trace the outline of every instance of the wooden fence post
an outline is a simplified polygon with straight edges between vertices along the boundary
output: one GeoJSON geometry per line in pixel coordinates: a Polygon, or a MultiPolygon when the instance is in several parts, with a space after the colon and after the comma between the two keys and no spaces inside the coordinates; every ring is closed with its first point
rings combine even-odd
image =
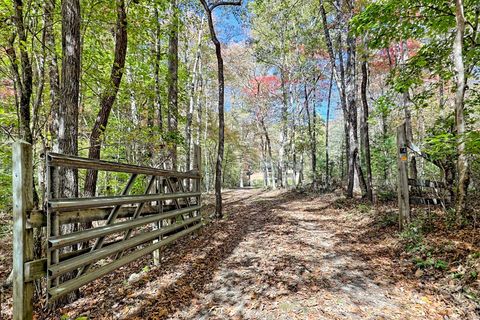
{"type": "Polygon", "coordinates": [[[397,191],[398,195],[399,217],[399,229],[402,230],[410,221],[409,187],[408,184],[408,154],[407,149],[406,128],[406,124],[404,123],[397,127],[397,150],[398,182],[397,191]]]}
{"type": "Polygon", "coordinates": [[[28,143],[21,141],[13,143],[13,150],[12,154],[13,160],[13,319],[18,320],[28,320],[33,318],[33,294],[34,286],[32,281],[26,283],[24,266],[26,262],[33,260],[34,256],[33,245],[33,228],[26,229],[28,215],[33,207],[33,175],[32,146],[28,143]]]}

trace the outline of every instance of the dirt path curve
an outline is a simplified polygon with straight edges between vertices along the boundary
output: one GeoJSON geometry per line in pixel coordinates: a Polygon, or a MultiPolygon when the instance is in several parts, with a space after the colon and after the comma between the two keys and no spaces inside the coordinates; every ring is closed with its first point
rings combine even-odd
{"type": "Polygon", "coordinates": [[[181,241],[164,251],[161,266],[142,273],[136,282],[124,281],[133,267],[139,270],[147,264],[148,259],[121,271],[87,289],[86,297],[62,311],[68,314],[78,316],[83,314],[94,318],[179,319],[463,319],[461,312],[437,295],[417,291],[411,283],[396,274],[396,262],[389,258],[388,249],[361,228],[368,224],[368,218],[348,210],[335,208],[337,197],[333,195],[311,196],[282,191],[267,192],[246,189],[225,192],[227,219],[209,225],[199,235],[181,241]],[[122,289],[94,291],[105,285],[122,289]],[[96,295],[97,299],[86,308],[91,295],[96,295]],[[119,280],[121,272],[125,273],[123,283],[119,280]]]}

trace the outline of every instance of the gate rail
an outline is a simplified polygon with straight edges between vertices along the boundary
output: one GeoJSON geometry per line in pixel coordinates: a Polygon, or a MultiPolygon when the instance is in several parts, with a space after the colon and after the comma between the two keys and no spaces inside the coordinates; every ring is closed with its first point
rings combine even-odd
{"type": "Polygon", "coordinates": [[[13,263],[13,281],[14,319],[32,319],[33,280],[46,277],[47,301],[53,301],[147,254],[154,253],[154,260],[158,264],[159,248],[172,242],[202,227],[200,179],[201,165],[200,147],[194,145],[194,169],[187,172],[182,172],[103,161],[51,153],[46,155],[47,173],[46,183],[47,189],[47,197],[44,210],[33,211],[33,183],[32,150],[30,143],[16,142],[13,146],[13,194],[14,198],[13,263]],[[54,191],[60,168],[64,168],[126,173],[130,175],[121,195],[84,198],[58,198],[54,191]],[[46,257],[34,261],[33,246],[33,228],[47,227],[45,251],[46,257]],[[103,225],[91,224],[84,230],[62,231],[63,224],[105,221],[103,225]],[[140,175],[145,176],[147,182],[143,194],[130,195],[132,188],[140,175]],[[102,260],[100,267],[94,264],[102,260]]]}

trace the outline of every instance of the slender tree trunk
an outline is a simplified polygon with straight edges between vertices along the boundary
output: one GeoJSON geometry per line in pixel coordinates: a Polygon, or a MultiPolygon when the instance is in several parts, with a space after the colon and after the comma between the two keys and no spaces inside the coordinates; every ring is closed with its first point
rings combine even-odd
{"type": "Polygon", "coordinates": [[[56,0],[46,0],[44,5],[45,33],[45,44],[47,48],[46,53],[47,64],[49,77],[51,109],[50,113],[51,117],[51,123],[49,127],[50,135],[51,135],[53,151],[55,152],[59,152],[58,140],[58,136],[57,136],[59,128],[58,117],[59,109],[60,87],[60,81],[58,65],[58,58],[55,49],[56,47],[53,29],[53,15],[55,8],[56,0]]]}
{"type": "Polygon", "coordinates": [[[267,161],[266,156],[266,146],[263,138],[263,134],[260,134],[261,143],[260,141],[262,160],[261,164],[263,171],[263,182],[264,188],[268,188],[269,184],[268,173],[267,161]]]}
{"type": "Polygon", "coordinates": [[[22,0],[15,0],[13,5],[15,14],[14,19],[16,28],[16,32],[18,36],[20,56],[20,61],[21,71],[18,70],[17,61],[14,51],[13,42],[13,37],[11,42],[12,46],[11,48],[12,52],[10,56],[12,61],[12,68],[15,74],[17,87],[19,92],[20,102],[19,106],[20,136],[23,140],[29,143],[33,143],[33,138],[30,126],[30,121],[31,117],[30,112],[30,103],[32,92],[33,72],[31,63],[26,46],[27,42],[27,39],[23,16],[23,9],[24,5],[22,0]]]}
{"type": "MultiPolygon", "coordinates": [[[[20,97],[20,101],[16,104],[18,109],[19,118],[19,136],[26,142],[33,144],[33,134],[30,126],[31,122],[30,102],[33,90],[33,72],[32,65],[27,48],[27,32],[23,16],[23,9],[24,5],[22,0],[15,0],[13,4],[14,6],[14,20],[19,43],[20,59],[20,63],[17,60],[14,43],[15,34],[9,40],[9,46],[6,51],[11,61],[11,69],[14,76],[14,86],[16,93],[16,97],[20,97]],[[20,71],[18,67],[20,64],[20,71]]],[[[34,179],[33,184],[33,195],[34,207],[38,207],[39,198],[34,179]]]]}
{"type": "Polygon", "coordinates": [[[215,187],[216,201],[215,217],[219,219],[223,218],[222,203],[222,196],[221,192],[222,186],[222,165],[224,153],[224,79],[224,70],[221,46],[216,34],[211,9],[205,0],[200,0],[204,8],[207,15],[209,28],[211,39],[215,47],[215,51],[217,60],[218,95],[218,112],[219,126],[218,147],[216,163],[215,187]]]}
{"type": "MultiPolygon", "coordinates": [[[[115,42],[114,61],[112,66],[109,84],[104,90],[100,99],[100,109],[90,136],[89,158],[94,159],[100,159],[101,145],[101,136],[107,127],[109,116],[116,98],[124,71],[127,48],[127,19],[124,0],[116,0],[117,8],[117,18],[115,36],[115,42]]],[[[85,183],[85,196],[95,196],[96,190],[98,171],[94,170],[88,170],[85,183]]]]}
{"type": "MultiPolygon", "coordinates": [[[[296,132],[296,121],[295,117],[292,117],[292,128],[290,138],[289,154],[291,155],[292,163],[291,161],[292,167],[292,186],[295,187],[296,185],[297,178],[298,172],[297,154],[296,145],[295,146],[296,132]]],[[[290,105],[292,106],[293,110],[292,109],[293,114],[296,114],[297,109],[296,104],[294,101],[294,95],[291,90],[290,93],[290,105]]],[[[287,187],[288,185],[288,174],[287,176],[287,187]]],[[[287,169],[288,171],[288,167],[287,165],[287,169]]]]}
{"type": "Polygon", "coordinates": [[[367,58],[365,55],[361,65],[362,75],[361,89],[362,109],[362,116],[361,131],[361,144],[362,150],[363,162],[366,168],[366,172],[367,176],[366,183],[367,196],[370,201],[373,201],[372,179],[371,158],[370,152],[369,133],[368,119],[369,115],[367,95],[368,77],[368,73],[367,58]]]}
{"type": "Polygon", "coordinates": [[[330,180],[330,175],[331,173],[329,159],[329,125],[330,113],[331,97],[333,81],[333,77],[334,71],[332,66],[329,84],[329,89],[328,94],[326,118],[326,128],[325,147],[326,169],[326,188],[329,188],[330,180]]]}
{"type": "MultiPolygon", "coordinates": [[[[304,105],[307,115],[307,119],[308,129],[310,144],[311,156],[312,178],[312,183],[313,189],[317,189],[317,178],[316,157],[316,153],[315,120],[315,116],[311,120],[310,111],[310,107],[309,103],[307,89],[307,85],[305,81],[304,86],[304,105]]],[[[315,105],[313,108],[313,112],[315,115],[315,105]]]]}
{"type": "Polygon", "coordinates": [[[296,187],[299,187],[303,185],[304,176],[303,171],[304,173],[304,154],[305,153],[301,152],[300,157],[300,166],[298,174],[298,177],[296,183],[296,187]]]}
{"type": "Polygon", "coordinates": [[[271,181],[270,186],[271,184],[272,189],[276,189],[276,183],[275,179],[276,177],[274,167],[275,169],[273,158],[271,143],[267,129],[265,125],[265,124],[263,117],[260,121],[265,137],[266,142],[266,146],[268,151],[269,160],[271,169],[271,181]]]}
{"type": "MultiPolygon", "coordinates": [[[[351,136],[353,135],[351,131],[351,114],[347,99],[347,86],[345,76],[344,57],[343,59],[344,54],[342,48],[343,44],[341,31],[337,35],[338,59],[336,57],[333,44],[328,26],[327,17],[323,2],[325,0],[320,0],[320,11],[322,18],[325,39],[327,44],[330,62],[339,93],[340,99],[340,103],[342,108],[344,119],[344,126],[345,138],[344,142],[345,150],[345,160],[342,160],[342,168],[344,163],[346,163],[347,181],[347,197],[353,197],[354,167],[354,161],[350,159],[352,154],[356,154],[351,149],[350,142],[351,136]]],[[[342,177],[345,170],[342,169],[342,177]]],[[[354,87],[350,88],[350,92],[354,87]]]]}
{"type": "MultiPolygon", "coordinates": [[[[385,147],[386,146],[388,131],[387,119],[387,115],[385,111],[382,111],[381,117],[382,121],[382,144],[383,148],[382,149],[384,158],[387,159],[388,155],[388,152],[385,147]]],[[[388,177],[388,168],[386,164],[384,164],[383,167],[383,176],[384,184],[382,185],[386,186],[387,185],[388,177]]]]}
{"type": "Polygon", "coordinates": [[[154,102],[156,115],[157,126],[161,135],[163,132],[163,116],[161,96],[160,70],[161,54],[161,29],[159,13],[158,8],[158,4],[155,4],[154,12],[155,20],[155,54],[154,67],[155,89],[155,97],[154,102]]]}
{"type": "MultiPolygon", "coordinates": [[[[406,136],[408,143],[413,143],[413,130],[412,125],[410,105],[411,103],[408,89],[402,94],[404,112],[405,116],[406,130],[406,136]]],[[[409,177],[416,180],[418,176],[418,174],[415,154],[411,153],[409,164],[409,177]]],[[[400,58],[403,65],[405,65],[408,58],[408,47],[406,41],[401,41],[401,54],[400,58]]]]}
{"type": "Polygon", "coordinates": [[[349,152],[348,180],[347,197],[353,197],[353,193],[355,176],[355,171],[357,171],[358,176],[362,193],[366,190],[365,183],[363,180],[363,175],[360,167],[358,164],[358,146],[357,123],[356,94],[355,77],[356,79],[355,70],[355,45],[353,36],[347,35],[347,53],[346,76],[346,90],[348,110],[349,115],[347,119],[348,125],[350,147],[349,152]]]}
{"type": "Polygon", "coordinates": [[[455,107],[457,139],[457,153],[458,157],[457,161],[458,179],[456,202],[455,209],[456,207],[457,222],[460,223],[466,208],[466,200],[469,182],[468,163],[465,150],[465,142],[464,138],[465,130],[464,105],[464,98],[466,87],[466,79],[463,55],[463,39],[465,31],[465,22],[463,0],[455,0],[456,10],[456,33],[453,46],[453,57],[456,75],[455,107]]]}
{"type": "Polygon", "coordinates": [[[279,165],[280,169],[278,172],[279,179],[281,187],[287,187],[288,183],[287,170],[287,163],[285,160],[285,156],[288,137],[288,96],[286,84],[286,73],[282,68],[281,73],[281,82],[282,98],[281,121],[281,137],[279,153],[279,165]]]}
{"type": "Polygon", "coordinates": [[[244,173],[244,169],[243,165],[244,165],[243,161],[243,157],[241,155],[239,161],[240,166],[239,179],[239,187],[242,188],[244,187],[244,183],[243,179],[244,173]]]}
{"type": "Polygon", "coordinates": [[[197,104],[197,125],[196,142],[199,146],[200,144],[202,127],[203,123],[203,109],[202,105],[203,103],[204,83],[202,75],[203,70],[202,69],[202,62],[200,59],[199,64],[199,88],[197,104]]]}
{"type": "MultiPolygon", "coordinates": [[[[170,133],[170,137],[175,137],[177,132],[178,126],[177,118],[178,116],[178,44],[178,30],[179,26],[177,0],[171,0],[170,4],[171,8],[171,18],[169,34],[168,61],[168,72],[167,76],[168,90],[168,107],[167,114],[168,132],[170,133]]],[[[177,140],[172,141],[168,141],[169,145],[169,151],[172,170],[177,170],[177,140]]]]}
{"type": "MultiPolygon", "coordinates": [[[[203,27],[202,29],[203,21],[202,17],[202,22],[198,32],[197,47],[193,69],[193,73],[190,85],[189,110],[188,108],[185,130],[186,142],[187,144],[186,149],[186,169],[187,171],[191,170],[191,161],[192,135],[192,129],[193,115],[195,107],[195,96],[197,91],[198,83],[198,75],[201,71],[199,67],[200,66],[201,48],[201,40],[203,32],[203,27]]],[[[187,188],[189,191],[190,185],[189,180],[187,180],[187,188]]]]}

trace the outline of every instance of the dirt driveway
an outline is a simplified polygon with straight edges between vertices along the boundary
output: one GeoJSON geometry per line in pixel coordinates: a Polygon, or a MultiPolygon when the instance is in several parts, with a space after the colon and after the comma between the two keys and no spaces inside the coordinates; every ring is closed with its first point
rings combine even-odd
{"type": "Polygon", "coordinates": [[[369,216],[354,210],[346,210],[337,206],[339,196],[332,194],[315,196],[284,191],[267,191],[245,189],[226,191],[226,219],[210,224],[197,234],[181,240],[163,251],[161,266],[152,267],[150,256],[139,260],[89,285],[82,290],[84,297],[72,304],[56,312],[39,314],[37,318],[58,318],[62,316],[72,319],[82,316],[95,319],[330,319],[476,319],[475,315],[466,313],[440,295],[419,289],[414,279],[406,277],[398,272],[400,266],[391,253],[391,246],[372,232],[369,216]]]}

